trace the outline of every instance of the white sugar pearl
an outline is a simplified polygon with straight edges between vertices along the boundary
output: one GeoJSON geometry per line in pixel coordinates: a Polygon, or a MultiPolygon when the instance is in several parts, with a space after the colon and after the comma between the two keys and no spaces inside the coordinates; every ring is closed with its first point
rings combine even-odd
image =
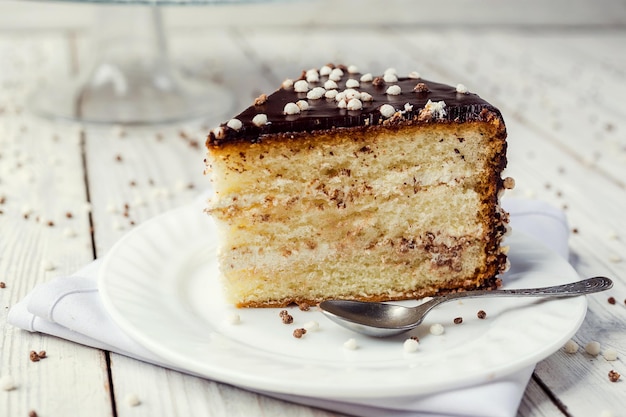
{"type": "Polygon", "coordinates": [[[409,104],[411,103],[406,103],[404,106],[404,110],[405,112],[409,112],[413,110],[413,105],[409,104]]]}
{"type": "Polygon", "coordinates": [[[432,335],[434,335],[438,336],[443,334],[444,332],[444,327],[440,324],[437,323],[430,326],[429,331],[432,335]]]}
{"type": "Polygon", "coordinates": [[[359,70],[357,66],[355,65],[349,65],[347,71],[351,74],[355,74],[359,72],[359,70]]]}
{"type": "Polygon", "coordinates": [[[140,400],[137,394],[132,393],[125,395],[125,401],[128,406],[133,407],[140,405],[140,400]]]}
{"type": "Polygon", "coordinates": [[[365,73],[367,74],[363,74],[360,79],[361,82],[371,82],[373,79],[373,75],[370,73],[365,73]]]}
{"type": "Polygon", "coordinates": [[[597,356],[600,352],[601,350],[601,346],[599,342],[595,341],[590,341],[592,342],[587,343],[585,347],[585,351],[589,354],[593,356],[597,356]]]}
{"type": "Polygon", "coordinates": [[[420,73],[416,71],[413,71],[408,74],[408,78],[413,79],[420,79],[421,77],[420,73]]]}
{"type": "Polygon", "coordinates": [[[360,100],[364,102],[369,102],[373,101],[373,99],[372,95],[366,92],[361,92],[361,96],[360,100]]]}
{"type": "Polygon", "coordinates": [[[308,331],[306,332],[313,331],[317,331],[319,328],[319,323],[316,321],[311,321],[306,323],[302,326],[308,331]]]}
{"type": "Polygon", "coordinates": [[[294,90],[295,92],[304,93],[308,92],[309,90],[308,82],[304,80],[299,80],[294,83],[294,90]]]}
{"type": "Polygon", "coordinates": [[[319,73],[322,76],[327,76],[332,72],[332,68],[329,66],[325,65],[320,68],[319,73]]]}
{"type": "Polygon", "coordinates": [[[266,114],[256,114],[252,120],[252,123],[256,126],[260,127],[266,125],[268,121],[268,118],[266,114]]]}
{"type": "Polygon", "coordinates": [[[400,95],[401,93],[401,87],[397,85],[393,85],[389,87],[388,87],[386,91],[386,94],[391,95],[400,95]]]}
{"type": "Polygon", "coordinates": [[[293,87],[294,83],[293,80],[289,79],[285,79],[282,83],[281,85],[284,89],[288,89],[292,87],[293,87]]]}
{"type": "Polygon", "coordinates": [[[334,68],[329,75],[329,79],[334,81],[338,81],[341,80],[341,79],[344,74],[342,70],[338,68],[334,68]]]}
{"type": "Polygon", "coordinates": [[[299,100],[296,104],[301,111],[305,111],[309,109],[309,104],[307,101],[303,100],[299,100]]]}
{"type": "Polygon", "coordinates": [[[579,348],[579,346],[575,341],[571,340],[567,341],[564,346],[564,350],[567,354],[568,353],[572,354],[577,352],[579,348]]]}
{"type": "Polygon", "coordinates": [[[618,356],[618,354],[616,350],[612,348],[608,348],[603,352],[603,356],[605,360],[609,361],[613,361],[617,360],[618,356]]]}
{"type": "Polygon", "coordinates": [[[319,99],[323,97],[326,91],[325,88],[321,87],[315,87],[307,93],[307,98],[310,99],[314,100],[319,99]]]}
{"type": "Polygon", "coordinates": [[[226,318],[226,321],[228,324],[235,325],[240,323],[241,321],[239,314],[235,313],[231,313],[233,314],[229,314],[226,318]]]}
{"type": "Polygon", "coordinates": [[[352,339],[347,340],[343,345],[344,348],[350,350],[356,350],[358,347],[358,345],[355,339],[354,338],[350,338],[352,339]]]}
{"type": "Polygon", "coordinates": [[[403,348],[405,352],[410,353],[415,352],[417,351],[419,347],[419,343],[417,340],[413,339],[406,339],[403,344],[403,348]]]}
{"type": "Polygon", "coordinates": [[[239,120],[235,118],[228,120],[227,125],[228,127],[237,131],[241,129],[243,127],[243,123],[239,120]]]}
{"type": "Polygon", "coordinates": [[[14,379],[9,375],[5,375],[1,377],[0,378],[0,388],[5,391],[10,391],[15,389],[16,385],[14,379]]]}
{"type": "Polygon", "coordinates": [[[327,80],[324,84],[324,88],[328,90],[335,89],[339,88],[338,87],[337,83],[335,81],[331,80],[327,80]]]}
{"type": "Polygon", "coordinates": [[[456,88],[456,92],[464,94],[468,93],[469,91],[465,85],[461,84],[457,84],[456,88]]]}
{"type": "Polygon", "coordinates": [[[359,87],[360,84],[359,81],[358,81],[354,79],[350,79],[346,81],[346,87],[349,88],[354,88],[359,87]]]}
{"type": "Polygon", "coordinates": [[[360,99],[361,94],[359,91],[349,88],[351,89],[347,89],[343,92],[345,95],[345,99],[350,100],[356,98],[356,99],[360,99]]]}
{"type": "Polygon", "coordinates": [[[306,72],[306,81],[310,83],[317,82],[319,81],[319,74],[317,70],[315,69],[311,69],[306,72]]]}
{"type": "Polygon", "coordinates": [[[392,106],[388,104],[385,104],[379,108],[380,112],[383,117],[388,118],[394,115],[396,111],[393,106],[392,106]]]}
{"type": "Polygon", "coordinates": [[[353,98],[354,99],[350,99],[347,104],[347,109],[350,110],[358,110],[362,109],[362,103],[359,99],[353,98]]]}
{"type": "Polygon", "coordinates": [[[284,107],[283,113],[287,115],[292,115],[299,114],[300,112],[300,108],[296,103],[290,102],[291,103],[287,103],[284,107]]]}
{"type": "Polygon", "coordinates": [[[388,83],[393,83],[398,81],[397,75],[394,73],[387,73],[383,75],[383,80],[388,83]]]}
{"type": "Polygon", "coordinates": [[[45,260],[42,262],[42,266],[45,272],[46,271],[51,271],[55,269],[55,266],[53,262],[49,260],[45,260]]]}
{"type": "Polygon", "coordinates": [[[333,99],[337,96],[338,92],[337,90],[333,89],[334,90],[330,90],[326,91],[325,96],[326,98],[333,99]]]}

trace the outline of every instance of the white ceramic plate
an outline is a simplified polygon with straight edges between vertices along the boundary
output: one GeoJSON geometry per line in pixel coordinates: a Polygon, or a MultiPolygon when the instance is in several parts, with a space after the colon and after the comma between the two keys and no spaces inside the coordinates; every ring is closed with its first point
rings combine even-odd
{"type": "MultiPolygon", "coordinates": [[[[141,225],[116,244],[108,254],[101,268],[99,286],[105,306],[115,321],[134,339],[177,367],[208,378],[248,388],[278,393],[333,398],[367,398],[424,394],[480,383],[499,378],[540,361],[560,348],[577,330],[585,316],[587,304],[584,297],[546,300],[527,298],[473,299],[445,304],[433,311],[419,328],[410,333],[387,339],[376,339],[354,333],[331,322],[315,309],[305,312],[295,307],[289,309],[295,321],[290,325],[283,324],[276,309],[236,309],[224,301],[215,256],[216,244],[213,224],[199,206],[189,206],[166,213],[141,225]],[[299,340],[292,336],[293,330],[312,321],[319,322],[319,330],[309,332],[299,340]],[[419,351],[412,353],[404,352],[403,341],[412,334],[420,338],[419,351]],[[429,326],[440,322],[446,329],[440,337],[429,334],[429,326]],[[344,349],[344,342],[353,337],[358,345],[356,350],[344,349]],[[237,313],[242,321],[234,325],[227,319],[237,313]],[[485,320],[478,319],[476,312],[482,309],[488,314],[485,320]],[[463,324],[452,324],[455,317],[463,317],[463,324]]],[[[576,281],[580,278],[567,262],[528,237],[514,233],[509,239],[512,269],[504,276],[504,288],[536,287],[576,281]]]]}

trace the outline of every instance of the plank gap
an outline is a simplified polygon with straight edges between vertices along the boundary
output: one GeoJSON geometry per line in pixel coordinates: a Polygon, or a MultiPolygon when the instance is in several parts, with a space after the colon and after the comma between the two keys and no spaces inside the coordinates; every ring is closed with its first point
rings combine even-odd
{"type": "Polygon", "coordinates": [[[556,396],[535,372],[533,372],[532,377],[533,380],[553,403],[563,414],[566,417],[574,417],[569,412],[566,405],[556,396]]]}
{"type": "Polygon", "coordinates": [[[111,354],[107,351],[103,351],[105,357],[107,373],[107,377],[108,381],[110,398],[111,402],[112,417],[118,417],[118,413],[117,409],[115,392],[114,387],[111,363],[111,354]]]}
{"type": "MultiPolygon", "coordinates": [[[[89,176],[87,166],[86,143],[86,134],[84,130],[81,130],[80,135],[80,148],[82,165],[83,175],[83,179],[85,191],[85,196],[88,204],[91,204],[91,199],[89,183],[89,176]]],[[[89,228],[89,232],[91,244],[92,259],[97,259],[97,252],[94,233],[94,224],[92,210],[90,209],[88,213],[89,228]]]]}

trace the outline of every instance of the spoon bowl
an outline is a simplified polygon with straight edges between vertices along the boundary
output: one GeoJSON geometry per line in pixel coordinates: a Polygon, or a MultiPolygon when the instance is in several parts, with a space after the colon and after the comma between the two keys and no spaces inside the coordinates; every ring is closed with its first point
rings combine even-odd
{"type": "Polygon", "coordinates": [[[464,298],[495,297],[567,297],[578,296],[603,291],[611,288],[614,283],[607,277],[594,277],[577,282],[554,286],[528,289],[512,289],[465,291],[447,294],[435,297],[415,307],[408,307],[392,304],[376,302],[366,302],[350,300],[328,300],[319,304],[322,311],[329,319],[342,326],[356,332],[376,337],[387,337],[403,333],[419,326],[430,311],[437,306],[448,301],[464,298]]]}

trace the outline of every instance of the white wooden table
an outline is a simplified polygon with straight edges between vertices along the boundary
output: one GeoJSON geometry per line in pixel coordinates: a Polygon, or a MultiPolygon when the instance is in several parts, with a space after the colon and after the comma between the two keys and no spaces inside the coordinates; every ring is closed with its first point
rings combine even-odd
{"type": "MultiPolygon", "coordinates": [[[[619,352],[617,362],[584,353],[569,354],[561,350],[537,364],[517,416],[626,416],[626,215],[626,1],[499,2],[486,0],[477,2],[449,1],[436,8],[429,2],[376,3],[372,2],[301,2],[273,5],[171,8],[165,10],[173,61],[230,88],[240,110],[261,92],[271,92],[284,78],[296,76],[300,70],[333,61],[348,63],[379,72],[392,65],[402,71],[418,70],[424,77],[453,84],[462,83],[501,109],[509,131],[509,172],[517,181],[513,195],[544,200],[564,209],[571,225],[571,261],[581,276],[604,275],[614,278],[615,287],[608,293],[589,296],[589,313],[574,339],[582,347],[594,340],[619,352]],[[613,369],[625,376],[617,383],[610,382],[607,375],[613,369]],[[606,302],[610,295],[616,299],[615,306],[606,302]]],[[[0,416],[27,416],[32,409],[40,416],[329,416],[337,414],[272,399],[216,382],[193,377],[48,336],[20,331],[6,324],[7,310],[39,283],[72,272],[105,253],[126,231],[157,214],[191,201],[209,182],[203,175],[203,142],[208,129],[222,121],[209,114],[204,120],[172,125],[128,128],[84,125],[40,119],[29,113],[25,98],[40,82],[79,73],[89,51],[89,19],[94,7],[90,5],[10,1],[0,4],[0,279],[6,286],[0,289],[0,375],[13,375],[18,388],[10,392],[0,391],[0,416]],[[29,361],[29,351],[46,350],[48,358],[38,362],[29,361]],[[130,408],[123,399],[131,392],[139,396],[142,405],[130,408]]]]}

